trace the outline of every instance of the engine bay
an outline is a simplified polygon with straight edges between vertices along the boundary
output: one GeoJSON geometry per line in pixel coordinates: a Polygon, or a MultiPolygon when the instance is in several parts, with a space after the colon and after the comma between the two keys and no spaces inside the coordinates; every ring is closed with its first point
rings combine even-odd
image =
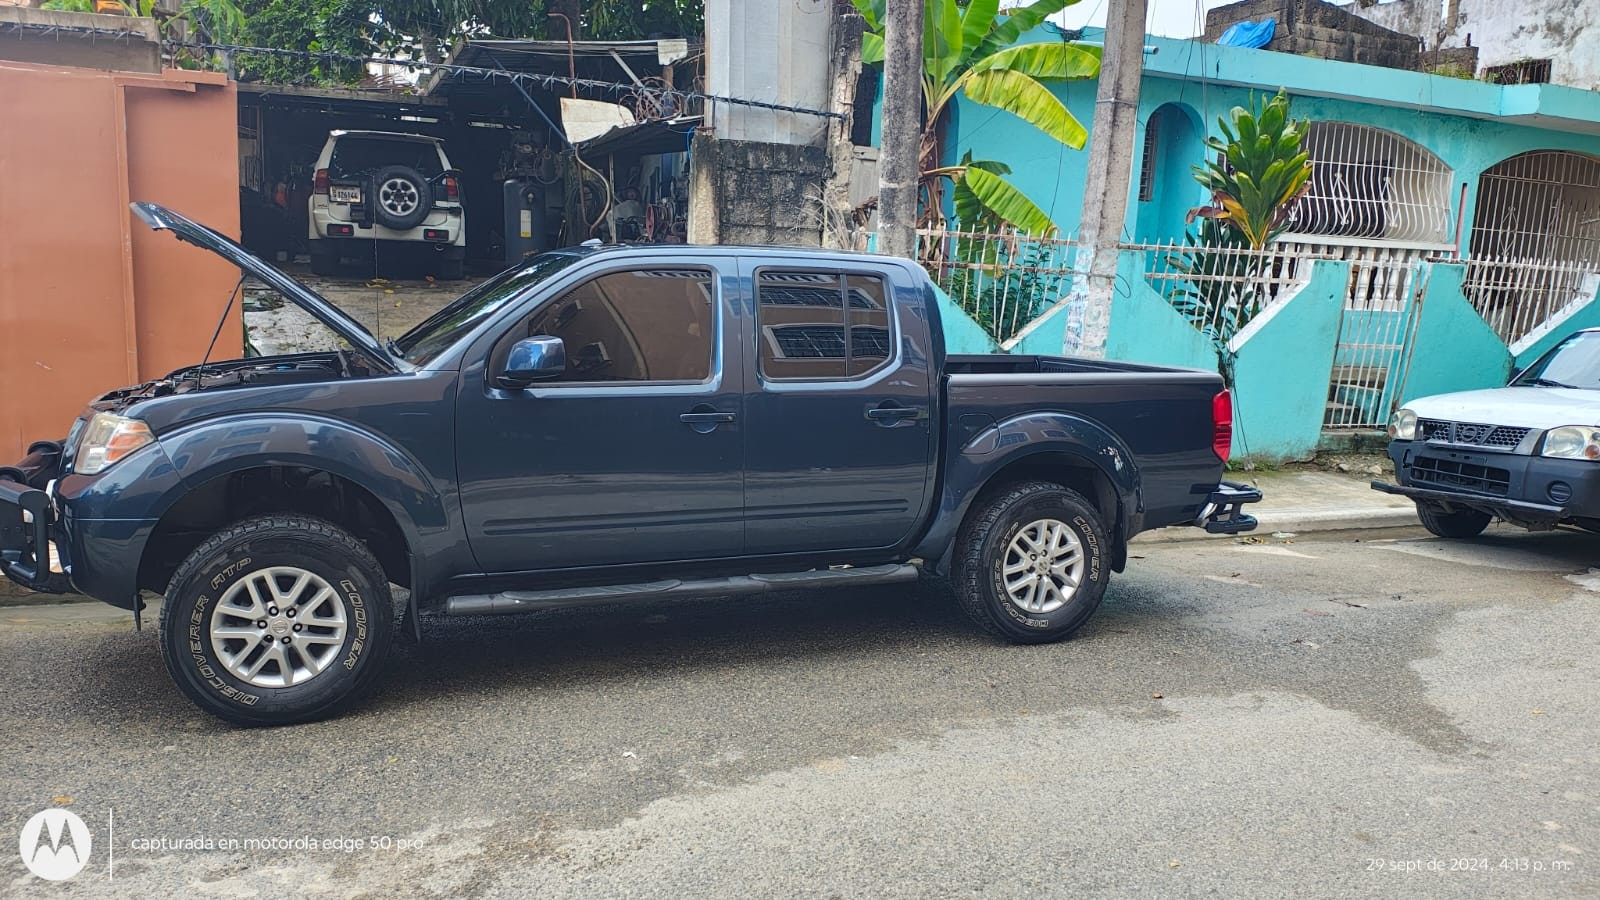
{"type": "Polygon", "coordinates": [[[249,358],[209,363],[179,369],[159,379],[109,392],[98,398],[99,402],[120,405],[139,400],[193,392],[243,387],[305,383],[370,377],[376,374],[359,356],[345,351],[332,351],[249,358]]]}

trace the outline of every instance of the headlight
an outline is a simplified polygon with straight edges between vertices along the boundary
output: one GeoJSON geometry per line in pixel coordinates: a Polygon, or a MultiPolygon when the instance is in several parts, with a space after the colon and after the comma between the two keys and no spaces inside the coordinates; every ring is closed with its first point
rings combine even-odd
{"type": "Polygon", "coordinates": [[[1409,441],[1415,439],[1417,416],[1412,410],[1402,408],[1392,415],[1388,428],[1389,438],[1409,441]]]}
{"type": "Polygon", "coordinates": [[[1600,430],[1590,426],[1563,426],[1547,431],[1541,453],[1545,457],[1600,460],[1600,430]]]}
{"type": "Polygon", "coordinates": [[[73,472],[90,476],[98,473],[142,447],[154,441],[154,437],[143,421],[102,411],[93,416],[85,428],[73,464],[73,472]]]}

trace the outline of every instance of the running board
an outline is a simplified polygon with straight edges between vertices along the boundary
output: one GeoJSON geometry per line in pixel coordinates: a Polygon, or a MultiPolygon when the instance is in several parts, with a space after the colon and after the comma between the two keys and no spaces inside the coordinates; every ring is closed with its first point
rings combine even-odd
{"type": "Polygon", "coordinates": [[[672,597],[737,595],[843,586],[870,585],[916,581],[919,569],[908,563],[854,568],[838,568],[789,573],[748,575],[698,579],[669,579],[644,583],[454,596],[446,599],[445,612],[450,615],[479,615],[523,612],[618,600],[651,599],[672,597]]]}

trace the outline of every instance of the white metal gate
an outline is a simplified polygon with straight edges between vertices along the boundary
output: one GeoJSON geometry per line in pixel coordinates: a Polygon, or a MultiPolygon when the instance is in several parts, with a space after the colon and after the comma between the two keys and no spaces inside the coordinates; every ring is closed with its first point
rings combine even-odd
{"type": "Polygon", "coordinates": [[[1351,262],[1351,271],[1343,304],[1323,426],[1328,429],[1382,429],[1399,402],[1413,347],[1420,293],[1417,276],[1423,259],[1439,254],[1439,246],[1411,247],[1384,245],[1299,244],[1307,250],[1351,262]]]}

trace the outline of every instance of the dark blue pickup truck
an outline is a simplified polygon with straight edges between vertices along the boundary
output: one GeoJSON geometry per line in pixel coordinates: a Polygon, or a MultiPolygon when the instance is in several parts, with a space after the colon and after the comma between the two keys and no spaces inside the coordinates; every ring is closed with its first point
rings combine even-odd
{"type": "Polygon", "coordinates": [[[218,233],[155,204],[133,205],[143,222],[222,255],[337,331],[347,350],[204,363],[95,399],[62,442],[40,441],[18,465],[0,469],[0,569],[31,589],[80,592],[139,614],[142,591],[162,595],[160,645],[173,680],[201,707],[232,722],[269,725],[329,716],[375,682],[399,618],[415,630],[420,612],[476,616],[605,601],[909,582],[924,572],[949,576],[960,602],[981,627],[1011,642],[1034,643],[1065,638],[1092,614],[1136,533],[1175,524],[1232,534],[1255,526],[1241,508],[1260,494],[1220,480],[1231,437],[1231,403],[1216,374],[1123,363],[1033,356],[946,356],[932,285],[918,265],[896,258],[801,249],[667,246],[585,247],[539,255],[482,283],[400,338],[381,343],[335,307],[218,233]],[[395,609],[391,584],[410,590],[404,611],[395,609]]]}

